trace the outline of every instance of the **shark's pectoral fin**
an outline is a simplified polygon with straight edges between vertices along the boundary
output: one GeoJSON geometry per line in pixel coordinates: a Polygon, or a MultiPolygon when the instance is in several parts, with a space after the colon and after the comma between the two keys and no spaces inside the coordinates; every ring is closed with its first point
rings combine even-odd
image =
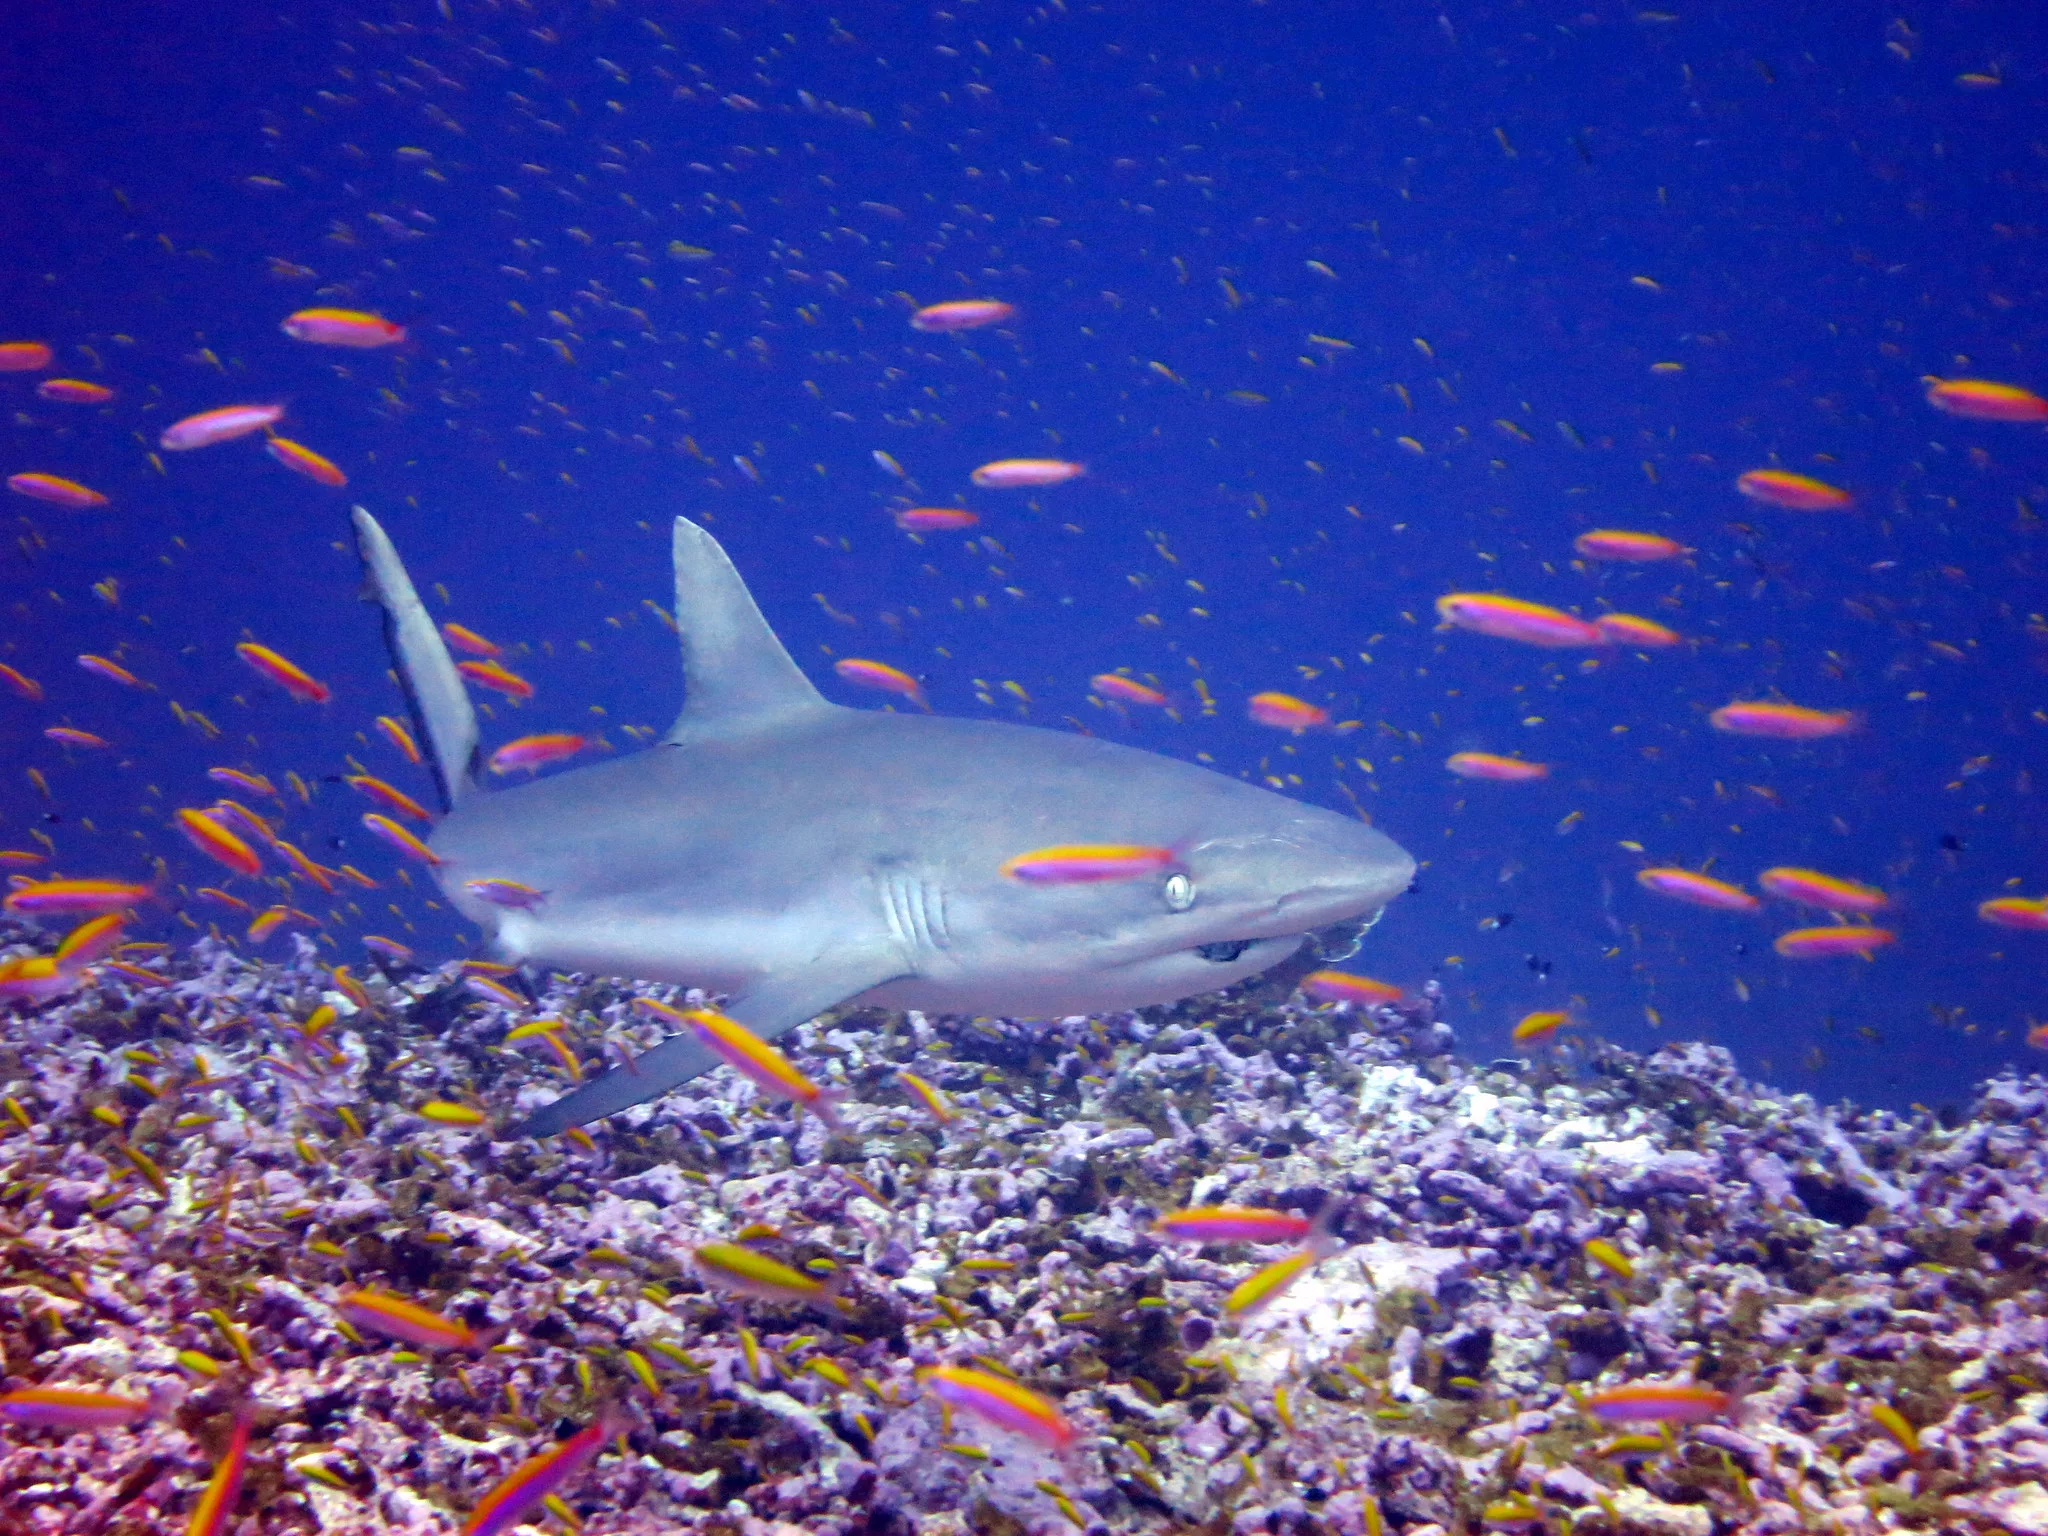
{"type": "MultiPolygon", "coordinates": [[[[537,1111],[505,1132],[507,1138],[552,1136],[573,1126],[586,1124],[657,1097],[722,1064],[719,1058],[689,1035],[670,1036],[626,1066],[619,1066],[537,1111]]],[[[862,951],[824,958],[809,966],[759,983],[733,998],[723,1011],[766,1040],[778,1037],[835,1005],[901,976],[901,959],[894,953],[862,951]]]]}

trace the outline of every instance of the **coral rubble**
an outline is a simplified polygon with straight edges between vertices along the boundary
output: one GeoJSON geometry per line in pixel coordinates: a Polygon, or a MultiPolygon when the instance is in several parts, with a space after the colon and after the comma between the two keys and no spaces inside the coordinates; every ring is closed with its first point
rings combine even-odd
{"type": "Polygon", "coordinates": [[[629,989],[587,978],[547,977],[528,1008],[476,996],[455,966],[338,981],[304,939],[290,964],[254,963],[210,941],[89,982],[0,1025],[0,1339],[9,1390],[64,1384],[149,1396],[155,1412],[136,1428],[13,1427],[0,1447],[0,1532],[123,1536],[187,1519],[242,1403],[256,1418],[235,1531],[448,1532],[521,1459],[614,1408],[622,1436],[536,1520],[608,1533],[1184,1532],[1434,1536],[1490,1529],[1652,1536],[1975,1529],[2048,1536],[2048,1082],[2006,1076],[1959,1117],[1832,1109],[1749,1082],[1711,1045],[1485,1065],[1459,1060],[1429,997],[1391,1007],[1318,1009],[1256,989],[1129,1016],[1034,1023],[847,1012],[785,1041],[809,1073],[846,1093],[842,1135],[724,1073],[548,1145],[494,1140],[492,1130],[655,1036],[629,989]],[[1226,1316],[1223,1297],[1278,1249],[1165,1243],[1151,1229],[1164,1210],[1227,1201],[1319,1214],[1342,1247],[1249,1321],[1226,1316]],[[942,1410],[917,1373],[943,1363],[1005,1371],[1054,1401],[1078,1435],[1058,1450],[942,1410]],[[1727,1413],[1693,1426],[1605,1425],[1579,1399],[1594,1388],[1644,1379],[1706,1383],[1733,1394],[1727,1413]],[[746,1300],[707,1287],[689,1255],[707,1242],[742,1243],[828,1283],[815,1303],[746,1300]],[[437,1309],[474,1348],[436,1352],[355,1334],[336,1298],[371,1286],[437,1309]],[[942,1124],[896,1077],[904,1069],[942,1090],[958,1114],[942,1124]],[[421,1119],[428,1100],[477,1105],[481,1128],[421,1119]]]}

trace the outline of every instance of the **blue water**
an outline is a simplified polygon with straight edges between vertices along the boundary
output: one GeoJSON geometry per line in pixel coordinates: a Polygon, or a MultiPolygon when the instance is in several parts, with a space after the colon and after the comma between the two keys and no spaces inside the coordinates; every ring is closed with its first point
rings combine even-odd
{"type": "Polygon", "coordinates": [[[1357,961],[1387,981],[1441,980],[1466,1048],[1490,1056],[1529,1009],[1570,1006],[1586,1038],[1713,1038],[1767,1078],[1834,1097],[1938,1103],[2027,1051],[2048,940],[1980,924],[1978,900],[2048,890],[2040,793],[2048,734],[2043,430],[1951,418],[1925,405],[1922,376],[1981,376],[2044,389],[2042,24],[2029,7],[1809,8],[1214,5],[862,7],[604,7],[409,3],[83,7],[19,22],[4,61],[11,150],[0,162],[6,337],[50,342],[59,372],[119,389],[104,408],[45,404],[31,374],[0,375],[5,466],[78,478],[114,499],[86,513],[10,497],[1,659],[44,682],[41,704],[1,693],[0,843],[50,837],[65,873],[140,876],[169,861],[161,937],[222,915],[177,890],[220,881],[165,820],[215,797],[214,763],[307,779],[286,835],[384,881],[346,904],[297,887],[338,961],[376,931],[452,956],[462,935],[358,823],[365,804],[332,779],[355,762],[426,795],[370,723],[400,708],[345,533],[352,500],[383,518],[438,612],[503,642],[537,698],[492,712],[486,736],[665,727],[681,695],[667,606],[666,519],[687,512],[721,537],[794,654],[840,700],[881,705],[830,677],[835,657],[877,658],[921,676],[937,709],[1095,730],[1367,813],[1426,863],[1357,961]],[[1782,961],[1769,941],[1803,914],[1720,915],[1660,900],[1633,883],[1644,863],[1706,866],[1725,879],[1806,864],[1890,890],[1899,943],[1873,960],[1782,961]],[[1689,637],[1679,652],[1548,652],[1435,628],[1433,600],[1454,589],[1647,614],[1689,637]],[[346,491],[298,479],[248,440],[150,462],[157,432],[187,412],[245,400],[285,402],[283,429],[350,473],[346,491]],[[1853,737],[1783,746],[1715,734],[1707,710],[1767,695],[1864,716],[1853,737]],[[284,338],[278,321],[316,302],[379,311],[412,329],[401,351],[346,353],[284,338]],[[1575,567],[1570,540],[1592,526],[1663,532],[1697,550],[1689,562],[1633,569],[1575,567]],[[1738,497],[1735,475],[1770,465],[1847,486],[1854,510],[1802,514],[1738,497]],[[1006,455],[1076,458],[1089,475],[1042,493],[975,491],[971,468],[1006,455]],[[1126,717],[1089,701],[1088,676],[1123,665],[1163,682],[1183,718],[1126,717]],[[913,305],[971,296],[1016,304],[1011,324],[950,338],[908,329],[913,305]],[[296,705],[236,660],[241,639],[276,646],[334,689],[327,706],[296,705]],[[1248,722],[1247,696],[1291,691],[1357,727],[1293,737],[1248,722]],[[1466,748],[1550,762],[1538,785],[1464,784],[1441,765],[1466,748]],[[974,536],[905,537],[890,509],[959,501],[984,515],[974,536]],[[114,656],[154,688],[135,694],[76,668],[81,651],[114,656]],[[38,734],[56,723],[99,732],[115,750],[67,753],[38,734]],[[170,700],[217,723],[217,741],[174,718],[170,700]]]}

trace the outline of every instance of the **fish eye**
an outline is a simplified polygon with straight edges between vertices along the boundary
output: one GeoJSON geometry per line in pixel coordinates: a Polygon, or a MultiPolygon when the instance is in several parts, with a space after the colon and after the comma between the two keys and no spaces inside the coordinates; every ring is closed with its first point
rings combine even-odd
{"type": "Polygon", "coordinates": [[[1191,878],[1185,873],[1177,872],[1166,877],[1161,889],[1162,896],[1169,909],[1176,912],[1182,912],[1191,908],[1195,901],[1195,886],[1191,878]]]}

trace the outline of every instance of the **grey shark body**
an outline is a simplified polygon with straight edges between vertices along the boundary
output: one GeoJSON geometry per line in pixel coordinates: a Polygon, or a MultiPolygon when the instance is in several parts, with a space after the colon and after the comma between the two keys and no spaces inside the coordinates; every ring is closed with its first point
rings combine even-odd
{"type": "MultiPolygon", "coordinates": [[[[691,985],[729,996],[725,1012],[770,1039],[843,1002],[941,1012],[1056,1017],[1163,1003],[1225,986],[1274,967],[1318,930],[1363,928],[1411,881],[1414,861],[1389,839],[1364,824],[1192,765],[1092,737],[1009,724],[851,709],[826,702],[787,656],[718,543],[689,520],[675,521],[676,604],[686,680],[683,714],[656,748],[488,793],[476,783],[477,724],[449,655],[381,528],[358,507],[358,542],[448,810],[429,840],[449,900],[492,935],[503,958],[563,969],[691,985]],[[1036,886],[999,873],[1012,855],[1065,843],[1119,843],[1174,849],[1175,870],[1138,879],[1036,886]],[[504,909],[465,889],[477,879],[512,879],[546,894],[531,910],[504,909]]],[[[536,1112],[516,1132],[546,1136],[654,1097],[720,1063],[694,1039],[678,1036],[536,1112]]]]}

